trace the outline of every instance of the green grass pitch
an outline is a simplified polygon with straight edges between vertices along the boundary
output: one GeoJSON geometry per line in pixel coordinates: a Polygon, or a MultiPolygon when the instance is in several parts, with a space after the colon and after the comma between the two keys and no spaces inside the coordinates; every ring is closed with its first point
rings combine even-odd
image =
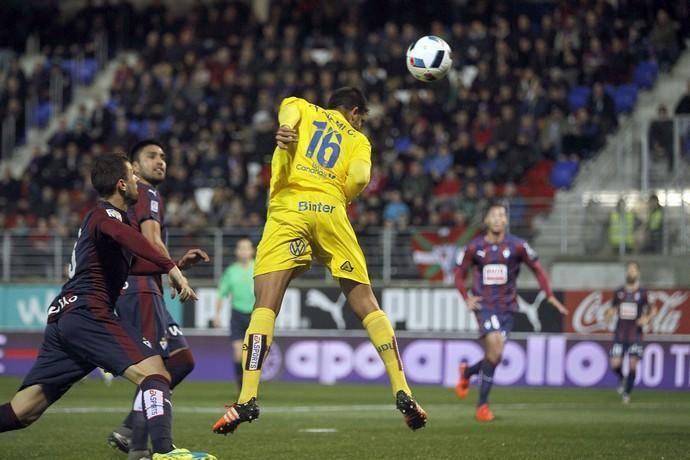
{"type": "MultiPolygon", "coordinates": [[[[224,437],[210,433],[211,424],[223,413],[222,405],[236,393],[234,384],[185,382],[174,393],[174,439],[178,446],[214,453],[220,459],[581,459],[673,459],[690,458],[690,394],[678,392],[634,392],[631,405],[623,406],[613,390],[541,389],[494,388],[492,404],[497,420],[490,424],[477,424],[473,418],[475,387],[466,401],[458,401],[450,389],[417,385],[415,394],[430,414],[429,426],[415,433],[408,430],[396,410],[388,387],[379,385],[323,385],[267,383],[261,386],[261,417],[256,423],[242,425],[235,434],[224,437]]],[[[134,386],[118,379],[108,388],[99,380],[89,380],[77,385],[37,423],[23,431],[0,434],[0,459],[126,459],[124,455],[109,448],[105,441],[110,429],[114,428],[126,413],[134,386]]],[[[0,378],[0,402],[10,398],[20,382],[17,378],[0,378]]]]}

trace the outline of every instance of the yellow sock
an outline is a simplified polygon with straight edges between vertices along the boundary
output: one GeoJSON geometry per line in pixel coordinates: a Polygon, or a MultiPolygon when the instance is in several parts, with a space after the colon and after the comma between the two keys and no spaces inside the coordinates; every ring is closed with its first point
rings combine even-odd
{"type": "Polygon", "coordinates": [[[397,343],[393,329],[389,320],[382,310],[378,310],[367,315],[364,319],[362,324],[367,331],[371,341],[378,352],[384,364],[390,380],[394,397],[396,396],[398,391],[403,390],[406,394],[411,395],[411,391],[407,384],[402,364],[398,350],[397,343]]]}
{"type": "Polygon", "coordinates": [[[238,399],[238,403],[246,403],[252,398],[257,396],[261,373],[261,368],[272,343],[276,314],[273,310],[263,307],[258,307],[253,310],[248,328],[246,332],[243,344],[242,358],[243,368],[243,377],[242,388],[238,399]]]}

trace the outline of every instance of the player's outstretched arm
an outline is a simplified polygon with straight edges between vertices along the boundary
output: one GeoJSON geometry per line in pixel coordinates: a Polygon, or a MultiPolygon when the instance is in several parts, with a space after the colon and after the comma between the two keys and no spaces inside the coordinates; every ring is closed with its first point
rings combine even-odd
{"type": "Polygon", "coordinates": [[[161,272],[166,273],[177,267],[175,263],[168,257],[164,255],[156,248],[143,236],[138,232],[129,226],[115,219],[103,217],[97,224],[98,230],[112,238],[122,246],[139,258],[144,259],[158,267],[161,272]]]}

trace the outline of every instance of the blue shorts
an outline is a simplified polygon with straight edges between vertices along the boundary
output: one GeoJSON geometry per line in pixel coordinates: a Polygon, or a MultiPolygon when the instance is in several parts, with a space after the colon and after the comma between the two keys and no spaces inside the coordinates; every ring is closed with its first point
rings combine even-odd
{"type": "Polygon", "coordinates": [[[233,309],[231,313],[230,326],[230,339],[233,341],[243,341],[251,318],[251,313],[243,313],[233,309]]]}
{"type": "Polygon", "coordinates": [[[60,398],[74,383],[79,381],[98,366],[116,375],[121,375],[129,367],[157,353],[142,340],[141,335],[131,326],[122,322],[111,312],[105,309],[97,311],[85,307],[72,310],[46,326],[43,341],[37,359],[21,385],[20,389],[41,383],[48,398],[51,403],[60,398]]]}
{"type": "Polygon", "coordinates": [[[500,332],[507,338],[512,330],[514,318],[514,313],[510,311],[500,312],[491,311],[482,309],[474,313],[479,327],[480,335],[482,338],[488,334],[494,332],[500,332]]]}
{"type": "Polygon", "coordinates": [[[121,295],[116,304],[116,314],[123,322],[131,325],[154,346],[154,350],[165,359],[176,350],[188,348],[188,343],[180,327],[167,310],[163,296],[153,293],[138,292],[130,294],[121,295]]]}
{"type": "Polygon", "coordinates": [[[643,352],[643,346],[641,342],[625,343],[627,342],[614,342],[610,350],[610,358],[622,358],[626,353],[630,356],[634,356],[641,360],[643,352]]]}

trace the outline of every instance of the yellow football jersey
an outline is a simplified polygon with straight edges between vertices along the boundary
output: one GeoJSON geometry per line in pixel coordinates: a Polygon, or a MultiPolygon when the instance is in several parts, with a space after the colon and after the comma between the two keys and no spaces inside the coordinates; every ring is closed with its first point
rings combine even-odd
{"type": "Polygon", "coordinates": [[[345,204],[345,183],[350,164],[355,158],[371,164],[371,145],[366,136],[353,128],[342,114],[336,110],[327,110],[298,97],[290,97],[283,100],[281,107],[289,103],[296,104],[300,112],[300,119],[295,128],[298,133],[298,142],[286,150],[276,147],[272,160],[272,174],[270,188],[270,198],[274,197],[284,189],[323,192],[335,197],[345,204]]]}

